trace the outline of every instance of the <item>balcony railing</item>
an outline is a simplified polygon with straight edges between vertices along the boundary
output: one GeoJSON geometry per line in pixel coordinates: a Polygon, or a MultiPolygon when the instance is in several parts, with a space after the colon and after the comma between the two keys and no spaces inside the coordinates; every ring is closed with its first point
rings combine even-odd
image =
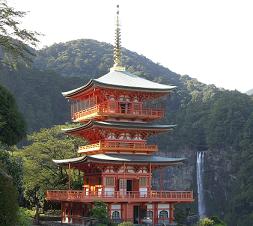
{"type": "Polygon", "coordinates": [[[71,109],[72,117],[73,122],[74,121],[78,121],[87,120],[91,118],[98,117],[114,117],[131,118],[135,118],[139,119],[148,120],[158,119],[164,117],[164,109],[152,108],[143,108],[142,105],[143,104],[131,102],[125,102],[123,103],[119,101],[107,101],[90,107],[86,107],[80,104],[80,105],[74,104],[71,109]]]}
{"type": "Polygon", "coordinates": [[[53,201],[62,201],[85,202],[91,202],[95,200],[100,200],[106,202],[113,202],[117,201],[118,202],[123,201],[123,202],[127,201],[144,202],[151,201],[184,202],[190,202],[194,201],[193,196],[193,191],[153,191],[145,193],[136,191],[126,192],[116,191],[104,192],[100,191],[96,192],[89,192],[74,190],[51,190],[46,192],[46,199],[53,201]]]}
{"type": "Polygon", "coordinates": [[[131,151],[132,152],[141,152],[150,153],[158,151],[158,149],[157,145],[149,145],[143,142],[124,141],[120,141],[116,140],[118,141],[101,141],[97,143],[88,145],[82,146],[79,147],[79,153],[91,152],[102,151],[110,151],[127,152],[131,151]]]}

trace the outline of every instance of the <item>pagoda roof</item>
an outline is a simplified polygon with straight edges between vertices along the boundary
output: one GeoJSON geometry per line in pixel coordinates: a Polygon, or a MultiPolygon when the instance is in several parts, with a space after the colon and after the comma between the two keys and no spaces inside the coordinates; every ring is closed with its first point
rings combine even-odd
{"type": "Polygon", "coordinates": [[[163,165],[175,165],[183,163],[186,159],[184,158],[171,158],[152,155],[131,154],[94,154],[96,155],[83,156],[75,158],[59,160],[53,160],[53,162],[59,165],[63,166],[69,164],[78,164],[88,162],[92,162],[111,163],[135,163],[133,164],[140,163],[149,163],[163,165]]]}
{"type": "Polygon", "coordinates": [[[97,79],[92,79],[86,84],[76,89],[61,93],[66,97],[69,98],[86,90],[94,86],[96,86],[108,88],[120,89],[129,90],[133,90],[155,92],[165,92],[165,93],[169,92],[177,86],[172,86],[158,83],[139,77],[124,70],[111,70],[110,72],[103,76],[97,79]]]}
{"type": "Polygon", "coordinates": [[[77,132],[94,127],[114,128],[119,129],[127,129],[131,130],[132,129],[137,130],[135,129],[142,130],[150,130],[165,131],[172,130],[177,125],[159,125],[143,123],[131,122],[125,122],[105,121],[96,121],[92,120],[87,123],[75,128],[62,129],[62,131],[66,132],[67,133],[77,132]]]}

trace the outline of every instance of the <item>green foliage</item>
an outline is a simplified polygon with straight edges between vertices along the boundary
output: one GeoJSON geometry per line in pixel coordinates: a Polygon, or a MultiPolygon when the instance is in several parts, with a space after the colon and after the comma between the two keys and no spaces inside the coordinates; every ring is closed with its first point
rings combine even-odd
{"type": "MultiPolygon", "coordinates": [[[[41,70],[47,69],[56,71],[58,73],[64,76],[76,76],[84,78],[96,78],[107,73],[113,64],[113,46],[109,44],[89,39],[81,39],[63,43],[56,44],[38,51],[37,56],[34,61],[34,66],[41,70]]],[[[175,85],[179,85],[181,83],[179,80],[179,75],[160,65],[155,63],[143,56],[125,49],[123,49],[122,60],[124,64],[130,72],[134,72],[141,76],[160,82],[168,83],[170,79],[170,82],[175,85]]]]}
{"type": "Polygon", "coordinates": [[[40,130],[42,128],[49,128],[54,125],[63,124],[67,121],[70,121],[70,108],[68,103],[62,95],[61,92],[78,87],[84,82],[83,79],[77,78],[64,78],[53,72],[34,70],[36,69],[21,68],[17,71],[12,71],[5,69],[0,71],[0,83],[6,87],[15,97],[18,107],[18,108],[25,118],[27,126],[28,133],[40,130]]]}
{"type": "Polygon", "coordinates": [[[3,170],[3,166],[0,161],[0,225],[6,226],[11,225],[15,225],[17,220],[18,207],[17,196],[17,191],[14,185],[13,184],[11,176],[10,176],[3,170]]]}
{"type": "Polygon", "coordinates": [[[91,211],[91,216],[100,221],[99,222],[99,223],[107,225],[109,224],[109,219],[108,215],[107,206],[104,202],[100,201],[96,201],[95,200],[94,205],[91,211]]]}
{"type": "MultiPolygon", "coordinates": [[[[66,136],[61,130],[62,127],[56,126],[50,129],[42,129],[41,131],[32,134],[28,136],[28,140],[31,144],[21,149],[17,150],[14,154],[23,158],[24,164],[24,193],[25,197],[29,203],[33,206],[42,206],[43,208],[45,195],[46,190],[51,189],[66,189],[68,178],[67,169],[59,169],[55,163],[53,163],[52,159],[62,159],[67,158],[76,157],[77,153],[76,152],[78,145],[84,144],[84,141],[80,139],[66,136]]],[[[81,180],[81,175],[76,172],[72,172],[72,181],[81,180]]]]}
{"type": "Polygon", "coordinates": [[[1,62],[6,63],[14,67],[18,62],[27,63],[32,63],[32,57],[34,54],[30,47],[26,45],[29,44],[35,47],[38,40],[36,37],[39,34],[36,32],[29,31],[20,27],[20,19],[26,15],[26,12],[16,10],[13,8],[7,5],[5,0],[0,0],[0,47],[1,62]]]}
{"type": "Polygon", "coordinates": [[[0,86],[0,107],[1,105],[0,112],[0,142],[1,142],[7,145],[13,145],[15,144],[22,139],[25,135],[25,123],[23,118],[18,109],[14,98],[4,87],[0,86]]]}
{"type": "Polygon", "coordinates": [[[250,225],[253,221],[253,186],[252,167],[253,169],[253,114],[251,114],[245,125],[242,138],[240,144],[240,152],[237,152],[234,156],[234,163],[233,168],[235,177],[232,186],[232,191],[230,195],[230,198],[228,212],[226,216],[226,220],[229,224],[233,225],[242,226],[250,225]]]}
{"type": "Polygon", "coordinates": [[[118,225],[119,226],[133,226],[133,223],[129,222],[123,222],[118,225]]]}
{"type": "Polygon", "coordinates": [[[12,181],[18,192],[20,198],[22,196],[23,188],[23,163],[21,158],[13,156],[11,156],[10,152],[0,148],[0,162],[2,167],[8,174],[8,175],[12,177],[12,181]]]}
{"type": "Polygon", "coordinates": [[[214,226],[225,226],[227,225],[223,222],[225,221],[223,221],[216,216],[213,216],[209,218],[214,222],[214,226]]]}
{"type": "Polygon", "coordinates": [[[20,226],[30,226],[32,225],[32,221],[34,214],[34,212],[25,208],[20,207],[18,211],[17,225],[20,226]]]}
{"type": "Polygon", "coordinates": [[[214,225],[214,221],[208,218],[202,218],[204,219],[200,219],[198,223],[198,226],[213,226],[214,225]]]}

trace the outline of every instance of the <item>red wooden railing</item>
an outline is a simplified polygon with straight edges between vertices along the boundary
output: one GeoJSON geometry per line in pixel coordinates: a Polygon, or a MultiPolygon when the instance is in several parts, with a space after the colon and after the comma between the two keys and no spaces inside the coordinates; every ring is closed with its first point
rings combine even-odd
{"type": "Polygon", "coordinates": [[[86,202],[93,201],[97,199],[104,201],[115,201],[113,200],[122,201],[132,201],[130,200],[137,201],[151,201],[158,200],[156,201],[187,202],[193,202],[193,191],[153,191],[145,193],[136,191],[128,192],[117,191],[103,192],[89,192],[74,190],[51,190],[46,192],[46,199],[54,201],[71,201],[86,202]]]}
{"type": "Polygon", "coordinates": [[[97,143],[83,146],[80,146],[78,152],[80,153],[88,151],[97,150],[116,150],[117,148],[117,151],[135,151],[154,152],[158,150],[158,149],[157,145],[149,145],[144,142],[140,142],[126,141],[120,141],[116,140],[118,141],[101,141],[97,143]]]}
{"type": "Polygon", "coordinates": [[[75,105],[75,107],[72,107],[72,120],[74,121],[78,121],[78,119],[87,118],[93,114],[95,113],[98,115],[102,116],[106,116],[111,115],[109,116],[128,117],[145,118],[156,119],[164,117],[164,109],[159,108],[142,108],[142,104],[138,104],[138,107],[134,107],[136,103],[132,102],[125,102],[122,107],[122,102],[118,101],[105,101],[105,102],[89,107],[85,108],[85,106],[81,105],[75,105]]]}

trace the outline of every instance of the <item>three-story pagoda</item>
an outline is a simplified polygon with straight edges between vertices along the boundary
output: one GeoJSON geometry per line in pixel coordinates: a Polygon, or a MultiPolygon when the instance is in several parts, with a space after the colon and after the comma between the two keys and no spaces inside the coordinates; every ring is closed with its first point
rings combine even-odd
{"type": "Polygon", "coordinates": [[[61,167],[77,169],[84,173],[84,179],[83,190],[61,190],[47,191],[47,200],[61,203],[61,215],[63,223],[77,223],[88,214],[95,200],[106,202],[110,218],[115,222],[130,221],[136,224],[140,224],[149,221],[153,226],[159,223],[172,224],[174,219],[174,204],[179,203],[188,203],[193,202],[193,191],[174,191],[152,190],[152,172],[156,169],[182,164],[183,158],[166,158],[155,155],[158,150],[157,145],[147,143],[148,136],[170,131],[176,126],[172,125],[160,125],[151,123],[155,120],[163,118],[165,113],[163,109],[152,107],[147,107],[149,103],[171,93],[175,86],[160,84],[139,77],[126,71],[121,62],[121,53],[119,20],[117,11],[116,38],[114,52],[114,64],[109,73],[97,79],[93,79],[79,88],[62,94],[71,101],[71,120],[82,124],[78,127],[64,130],[66,134],[81,137],[88,141],[88,145],[80,146],[78,152],[82,156],[72,159],[52,160],[61,167]]]}

